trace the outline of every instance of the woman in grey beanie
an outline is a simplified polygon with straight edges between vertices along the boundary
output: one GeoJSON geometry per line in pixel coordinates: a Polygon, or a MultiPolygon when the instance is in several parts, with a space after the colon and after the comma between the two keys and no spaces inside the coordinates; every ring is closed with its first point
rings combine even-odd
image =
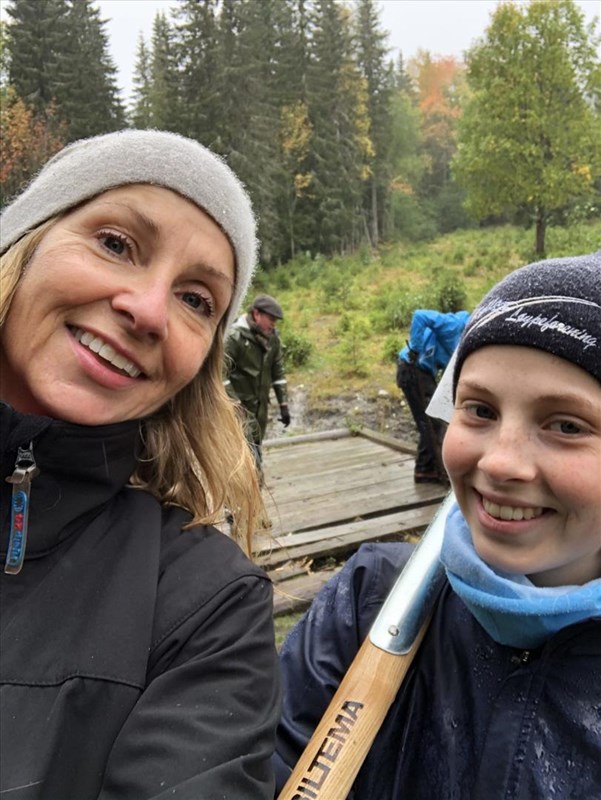
{"type": "Polygon", "coordinates": [[[225,162],[195,141],[167,132],[126,130],[73,143],[55,156],[3,212],[0,224],[0,420],[2,427],[1,638],[2,719],[0,793],[19,790],[19,797],[83,800],[138,797],[271,798],[270,756],[278,709],[278,687],[273,641],[271,589],[266,576],[247,559],[256,522],[263,509],[252,460],[239,420],[222,384],[223,338],[250,284],[256,257],[255,222],[247,193],[225,162]],[[236,542],[212,526],[227,512],[236,542]]]}

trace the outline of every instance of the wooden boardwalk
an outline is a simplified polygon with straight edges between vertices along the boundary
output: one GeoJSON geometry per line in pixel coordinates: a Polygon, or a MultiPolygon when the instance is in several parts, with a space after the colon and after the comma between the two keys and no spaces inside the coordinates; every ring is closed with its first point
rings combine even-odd
{"type": "Polygon", "coordinates": [[[264,442],[265,499],[272,528],[258,537],[256,551],[259,563],[268,571],[275,583],[275,614],[287,613],[307,606],[316,592],[339,567],[333,565],[334,559],[343,561],[364,542],[416,538],[427,526],[447,491],[439,484],[414,485],[414,447],[395,439],[364,429],[353,436],[346,429],[264,442]]]}

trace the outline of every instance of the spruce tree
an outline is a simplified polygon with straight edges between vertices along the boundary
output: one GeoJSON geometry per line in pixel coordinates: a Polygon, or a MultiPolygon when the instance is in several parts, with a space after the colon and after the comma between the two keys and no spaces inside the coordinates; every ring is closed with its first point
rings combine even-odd
{"type": "Polygon", "coordinates": [[[69,138],[73,140],[124,128],[125,123],[124,107],[120,98],[116,79],[117,69],[109,53],[108,35],[104,29],[106,22],[101,19],[99,10],[92,4],[92,0],[70,0],[67,16],[67,38],[65,44],[68,54],[61,92],[62,101],[58,109],[68,126],[69,138]]]}
{"type": "Polygon", "coordinates": [[[18,95],[36,113],[43,114],[53,101],[60,111],[64,98],[64,88],[68,73],[66,47],[68,25],[67,21],[68,9],[67,0],[11,0],[5,7],[10,22],[7,26],[7,48],[9,52],[9,82],[15,89],[18,95]]]}
{"type": "Polygon", "coordinates": [[[370,136],[374,149],[373,156],[370,161],[371,175],[364,196],[363,206],[368,216],[372,247],[378,245],[382,226],[388,186],[391,178],[391,168],[389,146],[391,135],[391,117],[390,108],[392,84],[390,70],[387,59],[386,34],[380,29],[378,9],[374,0],[358,0],[355,22],[357,59],[360,71],[366,82],[367,90],[367,102],[370,127],[370,136]]]}
{"type": "Polygon", "coordinates": [[[133,79],[133,85],[131,117],[134,128],[143,129],[152,128],[152,108],[151,89],[152,83],[151,60],[151,53],[141,32],[138,39],[133,79]]]}
{"type": "Polygon", "coordinates": [[[222,67],[218,44],[218,0],[183,0],[174,10],[175,26],[176,58],[179,77],[179,92],[181,103],[181,113],[178,120],[178,131],[222,153],[218,142],[221,116],[220,103],[221,99],[222,67]]]}
{"type": "Polygon", "coordinates": [[[11,0],[6,10],[11,20],[8,27],[10,59],[9,78],[17,93],[35,113],[45,115],[50,107],[67,126],[67,139],[71,140],[117,129],[124,125],[124,111],[116,85],[116,69],[109,55],[108,39],[100,13],[92,4],[91,0],[11,0]]]}
{"type": "Polygon", "coordinates": [[[4,21],[0,19],[0,105],[6,94],[8,83],[8,50],[6,44],[6,26],[4,21]]]}
{"type": "Polygon", "coordinates": [[[150,62],[150,73],[149,96],[151,113],[150,118],[151,127],[167,130],[178,130],[180,125],[179,82],[176,48],[173,30],[164,13],[157,13],[154,19],[152,37],[152,52],[150,62]]]}
{"type": "Polygon", "coordinates": [[[277,87],[279,83],[279,58],[280,52],[276,19],[281,6],[280,0],[264,0],[259,4],[248,0],[239,3],[238,30],[236,40],[237,57],[233,60],[237,68],[229,70],[229,85],[225,87],[224,95],[236,99],[235,147],[229,154],[230,163],[250,189],[259,220],[259,236],[264,260],[269,263],[282,256],[282,231],[278,203],[284,177],[279,139],[280,118],[277,87]]]}
{"type": "Polygon", "coordinates": [[[313,193],[315,205],[314,222],[314,244],[323,252],[341,251],[356,246],[366,234],[361,208],[364,184],[369,176],[369,160],[373,153],[369,132],[366,83],[359,73],[353,58],[349,12],[333,0],[315,0],[312,36],[312,59],[309,71],[308,90],[310,116],[314,131],[312,157],[314,176],[313,193]]]}
{"type": "Polygon", "coordinates": [[[307,78],[309,59],[307,1],[303,0],[279,0],[274,9],[274,27],[276,34],[277,59],[275,85],[270,89],[277,101],[279,113],[279,149],[280,175],[277,202],[282,258],[293,257],[299,249],[312,247],[310,236],[313,207],[311,201],[313,177],[310,160],[313,134],[313,129],[310,119],[307,92],[307,78]]]}

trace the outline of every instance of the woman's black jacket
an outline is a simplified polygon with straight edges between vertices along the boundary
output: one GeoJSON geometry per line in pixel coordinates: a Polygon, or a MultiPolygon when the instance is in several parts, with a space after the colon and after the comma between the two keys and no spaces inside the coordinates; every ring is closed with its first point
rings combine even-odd
{"type": "Polygon", "coordinates": [[[279,688],[272,622],[272,588],[266,576],[246,559],[237,545],[213,527],[182,528],[190,516],[179,508],[163,508],[146,492],[124,486],[133,469],[138,429],[137,422],[92,428],[19,415],[3,404],[0,408],[2,427],[0,621],[0,796],[16,800],[141,800],[148,798],[187,800],[270,798],[273,794],[271,758],[279,708],[279,688]],[[27,555],[22,571],[14,576],[3,572],[12,488],[4,479],[12,473],[18,446],[27,447],[31,440],[40,474],[33,479],[27,555]]]}

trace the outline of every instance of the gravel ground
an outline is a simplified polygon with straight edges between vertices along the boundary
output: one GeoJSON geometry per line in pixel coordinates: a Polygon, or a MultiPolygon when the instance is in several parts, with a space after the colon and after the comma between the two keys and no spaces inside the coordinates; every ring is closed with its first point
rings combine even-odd
{"type": "Polygon", "coordinates": [[[272,398],[270,421],[267,428],[266,438],[270,439],[319,431],[343,428],[354,425],[366,427],[415,444],[417,440],[415,427],[412,418],[400,393],[392,395],[382,389],[375,398],[363,396],[359,394],[343,395],[320,401],[318,408],[312,409],[308,407],[306,387],[301,385],[289,389],[289,406],[291,417],[291,424],[286,430],[277,419],[277,406],[272,398]]]}

